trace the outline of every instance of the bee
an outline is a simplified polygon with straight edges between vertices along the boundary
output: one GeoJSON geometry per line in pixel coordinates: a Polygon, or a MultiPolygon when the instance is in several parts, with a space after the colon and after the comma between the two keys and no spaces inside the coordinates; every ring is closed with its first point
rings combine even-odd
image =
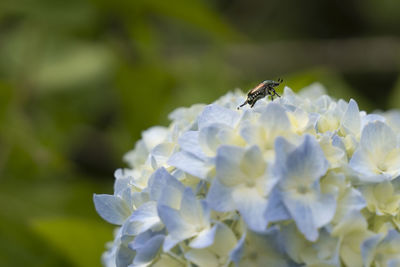
{"type": "Polygon", "coordinates": [[[257,86],[248,92],[246,101],[241,105],[236,108],[239,109],[247,104],[249,104],[251,108],[254,106],[257,101],[269,95],[271,96],[271,100],[273,100],[275,95],[276,96],[280,97],[280,95],[275,91],[274,87],[276,87],[280,85],[283,81],[283,80],[279,78],[277,82],[272,80],[266,80],[262,82],[257,86]]]}

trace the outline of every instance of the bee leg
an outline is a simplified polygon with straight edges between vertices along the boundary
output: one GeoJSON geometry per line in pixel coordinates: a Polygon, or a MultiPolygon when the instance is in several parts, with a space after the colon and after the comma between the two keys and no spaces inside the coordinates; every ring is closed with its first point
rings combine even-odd
{"type": "Polygon", "coordinates": [[[248,103],[247,99],[244,103],[237,107],[238,110],[242,107],[246,105],[248,103]]]}
{"type": "Polygon", "coordinates": [[[272,88],[271,91],[272,92],[271,96],[275,96],[282,97],[275,91],[276,90],[272,88]]]}

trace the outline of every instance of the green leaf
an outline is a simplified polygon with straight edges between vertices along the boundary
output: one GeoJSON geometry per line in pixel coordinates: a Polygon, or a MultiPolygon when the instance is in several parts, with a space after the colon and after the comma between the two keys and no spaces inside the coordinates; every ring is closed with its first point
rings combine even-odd
{"type": "Polygon", "coordinates": [[[40,236],[55,248],[59,253],[63,254],[76,266],[88,267],[100,266],[101,255],[105,250],[105,242],[112,240],[112,227],[106,224],[91,220],[79,218],[68,218],[58,218],[38,219],[32,222],[32,229],[40,236]]]}

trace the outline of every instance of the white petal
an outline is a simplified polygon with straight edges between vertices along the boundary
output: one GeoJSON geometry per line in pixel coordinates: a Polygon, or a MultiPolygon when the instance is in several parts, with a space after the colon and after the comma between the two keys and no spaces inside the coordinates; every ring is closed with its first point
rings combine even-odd
{"type": "MultiPolygon", "coordinates": [[[[385,116],[384,118],[383,116],[376,114],[369,114],[363,117],[362,118],[362,128],[366,126],[369,123],[375,122],[377,121],[386,122],[385,116]]],[[[391,127],[393,126],[391,124],[387,124],[391,127]]],[[[397,128],[393,128],[391,129],[395,129],[397,128]]]]}
{"type": "Polygon", "coordinates": [[[263,158],[263,155],[258,146],[251,146],[250,148],[246,149],[245,153],[244,153],[242,161],[240,163],[240,168],[243,173],[249,178],[256,178],[261,176],[265,173],[266,164],[263,158]]]}
{"type": "Polygon", "coordinates": [[[280,135],[286,135],[289,131],[290,133],[291,125],[285,109],[281,105],[274,103],[269,103],[265,109],[262,113],[259,120],[262,125],[267,132],[267,138],[274,139],[280,135]]]}
{"type": "Polygon", "coordinates": [[[373,183],[382,182],[386,180],[390,180],[389,176],[380,173],[372,157],[367,150],[362,147],[357,149],[353,155],[349,163],[349,167],[355,171],[359,174],[358,178],[361,182],[368,183],[373,183]]]}
{"type": "Polygon", "coordinates": [[[150,153],[150,155],[155,162],[156,163],[154,167],[153,168],[157,169],[158,167],[163,166],[165,165],[167,161],[170,156],[174,151],[176,147],[177,146],[173,143],[161,143],[153,148],[150,153]]]}
{"type": "Polygon", "coordinates": [[[379,121],[372,123],[370,123],[364,127],[361,137],[360,141],[360,145],[370,153],[378,157],[384,156],[383,154],[387,153],[397,146],[397,139],[394,133],[391,128],[384,123],[379,121]]]}
{"type": "Polygon", "coordinates": [[[251,125],[246,125],[242,127],[241,126],[240,134],[241,136],[248,144],[253,145],[258,145],[264,147],[266,142],[265,137],[265,132],[264,128],[260,125],[256,125],[250,124],[251,125]]]}
{"type": "Polygon", "coordinates": [[[217,228],[213,244],[209,249],[219,256],[228,256],[232,250],[236,247],[237,243],[237,239],[233,231],[233,230],[223,223],[217,223],[217,228]]]}
{"type": "Polygon", "coordinates": [[[143,140],[148,150],[149,151],[155,147],[157,145],[161,143],[166,139],[168,132],[168,128],[159,126],[155,126],[150,128],[142,133],[143,140]]]}
{"type": "Polygon", "coordinates": [[[199,129],[200,129],[214,123],[218,123],[225,124],[229,126],[234,127],[237,123],[240,117],[240,114],[235,111],[223,107],[216,104],[212,104],[207,106],[206,106],[201,114],[199,115],[198,120],[198,125],[199,129]]]}

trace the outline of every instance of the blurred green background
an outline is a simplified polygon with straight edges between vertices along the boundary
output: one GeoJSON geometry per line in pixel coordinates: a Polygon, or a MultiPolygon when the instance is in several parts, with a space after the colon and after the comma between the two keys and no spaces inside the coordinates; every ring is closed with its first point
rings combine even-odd
{"type": "Polygon", "coordinates": [[[167,125],[167,114],[176,107],[211,102],[228,91],[239,87],[246,91],[265,79],[284,78],[285,84],[296,90],[315,81],[325,84],[330,94],[347,100],[351,97],[356,99],[364,110],[400,108],[399,64],[400,60],[400,4],[399,0],[330,1],[308,0],[271,0],[265,1],[247,0],[136,0],[132,1],[80,0],[0,0],[0,266],[100,266],[100,256],[105,248],[105,242],[112,239],[113,226],[106,223],[96,214],[92,202],[92,193],[112,193],[113,173],[116,168],[123,167],[122,157],[140,137],[141,131],[153,125],[167,125]]]}

